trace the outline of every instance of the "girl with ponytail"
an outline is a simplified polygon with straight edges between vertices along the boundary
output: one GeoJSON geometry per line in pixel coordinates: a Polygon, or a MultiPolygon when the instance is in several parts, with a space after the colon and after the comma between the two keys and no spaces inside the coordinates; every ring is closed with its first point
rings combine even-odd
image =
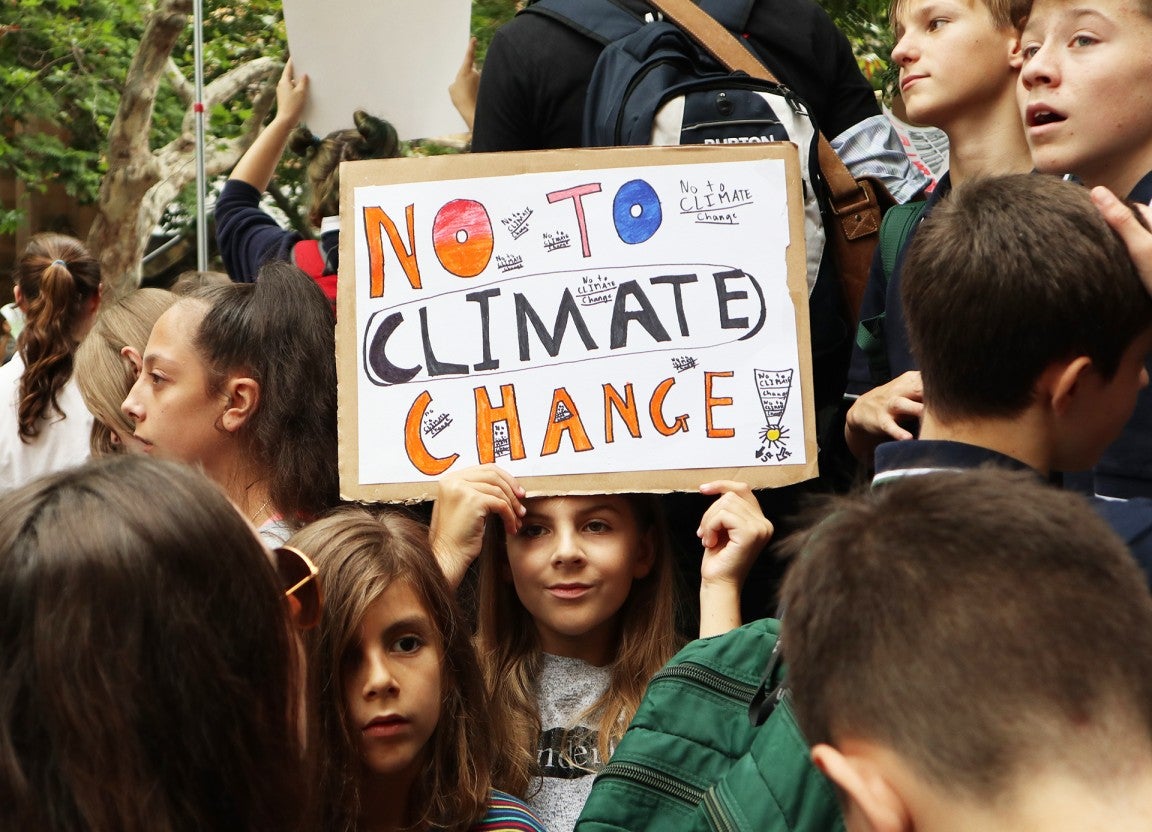
{"type": "Polygon", "coordinates": [[[321,140],[299,123],[308,96],[309,80],[306,74],[296,76],[289,58],[277,87],[277,112],[271,123],[266,127],[237,164],[222,191],[215,208],[217,244],[228,274],[236,282],[252,282],[263,264],[272,260],[286,260],[299,266],[318,283],[334,305],[339,236],[339,167],[341,162],[399,156],[399,142],[395,129],[388,122],[358,110],[353,116],[355,128],[336,131],[321,140]],[[284,230],[260,206],[260,201],[287,146],[304,158],[311,196],[308,219],[320,232],[318,240],[307,240],[297,232],[284,230]]]}
{"type": "Polygon", "coordinates": [[[101,296],[100,265],[79,241],[64,235],[47,233],[34,236],[14,269],[14,296],[26,319],[18,341],[16,356],[0,369],[0,395],[6,397],[0,407],[0,491],[15,487],[40,475],[81,463],[88,457],[92,418],[86,409],[73,375],[73,358],[79,343],[94,322],[101,296]]]}
{"type": "Polygon", "coordinates": [[[141,372],[122,407],[135,426],[134,435],[147,453],[196,465],[217,482],[270,545],[280,545],[297,528],[334,505],[337,499],[336,376],[333,314],[321,291],[301,270],[284,261],[272,261],[259,271],[256,282],[203,287],[184,297],[158,318],[145,347],[141,372]]]}

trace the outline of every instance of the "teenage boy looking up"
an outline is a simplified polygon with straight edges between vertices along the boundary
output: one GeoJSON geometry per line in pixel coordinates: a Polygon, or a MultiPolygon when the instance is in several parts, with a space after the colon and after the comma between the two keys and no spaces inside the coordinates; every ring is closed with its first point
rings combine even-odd
{"type": "MultiPolygon", "coordinates": [[[[952,188],[979,176],[1028,172],[1032,165],[1015,101],[1019,67],[1019,25],[1027,11],[1028,0],[892,0],[890,18],[897,41],[891,58],[899,67],[900,90],[907,113],[914,122],[941,128],[949,138],[949,172],[940,180],[923,211],[925,218],[952,188]]],[[[849,398],[858,396],[848,413],[845,432],[850,450],[860,459],[867,460],[876,444],[888,438],[909,439],[912,435],[897,420],[920,416],[920,382],[910,352],[899,301],[904,250],[897,255],[890,281],[884,273],[877,250],[861,312],[863,322],[885,315],[883,345],[888,370],[873,370],[859,346],[855,349],[848,387],[849,398]]]]}
{"type": "MultiPolygon", "coordinates": [[[[1020,107],[1036,170],[1047,173],[1073,173],[1089,186],[1104,186],[1117,195],[1146,205],[1152,198],[1152,1],[1140,0],[1034,0],[1022,34],[1022,67],[1019,87],[1020,107]]],[[[1107,450],[1095,470],[1094,491],[1113,497],[1152,496],[1152,391],[1142,393],[1133,416],[1117,443],[1107,450]]]]}
{"type": "Polygon", "coordinates": [[[1048,487],[1026,474],[984,470],[918,477],[835,502],[828,515],[802,538],[783,588],[782,644],[797,721],[811,744],[814,763],[839,787],[849,832],[1059,831],[1144,832],[1152,827],[1152,599],[1125,548],[1075,493],[1048,487]]]}
{"type": "MultiPolygon", "coordinates": [[[[1149,383],[1144,361],[1152,350],[1152,301],[1120,237],[1111,229],[1083,187],[1045,175],[1016,175],[969,182],[954,191],[922,226],[907,251],[902,299],[913,353],[921,367],[925,398],[919,440],[880,444],[875,453],[875,486],[936,469],[966,469],[987,465],[1033,471],[1043,478],[1054,472],[1090,469],[1128,420],[1139,392],[1149,383]]],[[[1152,573],[1152,500],[1113,501],[1093,498],[1097,511],[1121,534],[1145,569],[1152,573]]]]}

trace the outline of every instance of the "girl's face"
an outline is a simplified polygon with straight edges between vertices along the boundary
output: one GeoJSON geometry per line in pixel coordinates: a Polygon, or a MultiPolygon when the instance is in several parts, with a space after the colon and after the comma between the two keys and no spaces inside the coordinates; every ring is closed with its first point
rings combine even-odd
{"type": "Polygon", "coordinates": [[[395,580],[368,608],[355,638],[345,653],[342,667],[347,731],[359,745],[361,762],[368,776],[383,778],[405,789],[412,783],[424,760],[423,752],[438,724],[441,708],[443,649],[433,620],[408,580],[395,580]]]}
{"type": "Polygon", "coordinates": [[[639,528],[629,497],[620,494],[526,499],[527,514],[522,519],[521,531],[507,540],[508,568],[518,596],[535,622],[543,652],[584,660],[595,665],[607,665],[615,653],[618,615],[631,590],[633,580],[647,576],[653,565],[652,544],[639,528]]]}
{"type": "Polygon", "coordinates": [[[181,302],[169,309],[157,320],[147,343],[140,373],[122,406],[123,412],[135,422],[134,444],[143,452],[192,464],[199,463],[211,474],[217,460],[229,447],[228,434],[219,428],[219,420],[227,406],[227,397],[210,391],[208,369],[193,345],[193,340],[206,311],[203,304],[196,302],[181,302]]]}

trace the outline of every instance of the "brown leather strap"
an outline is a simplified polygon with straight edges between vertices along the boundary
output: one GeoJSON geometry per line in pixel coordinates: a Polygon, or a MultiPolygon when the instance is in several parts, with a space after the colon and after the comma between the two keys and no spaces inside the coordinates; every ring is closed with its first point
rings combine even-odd
{"type": "Polygon", "coordinates": [[[648,2],[690,36],[692,40],[708,52],[730,71],[742,71],[750,76],[766,79],[775,83],[779,83],[769,70],[726,28],[691,0],[648,0],[648,2]]]}
{"type": "MultiPolygon", "coordinates": [[[[749,76],[779,83],[768,68],[756,57],[730,32],[691,0],[647,0],[650,4],[678,26],[695,42],[731,71],[743,71],[749,76]]],[[[838,215],[849,213],[868,203],[869,196],[860,186],[821,132],[818,137],[818,162],[829,189],[834,212],[838,215]]]]}

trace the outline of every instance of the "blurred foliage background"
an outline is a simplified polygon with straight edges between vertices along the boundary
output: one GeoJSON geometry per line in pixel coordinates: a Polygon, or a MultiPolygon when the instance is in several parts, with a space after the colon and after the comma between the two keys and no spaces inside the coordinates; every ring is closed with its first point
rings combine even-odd
{"type": "MultiPolygon", "coordinates": [[[[132,0],[6,0],[0,10],[0,170],[20,180],[27,189],[42,191],[50,182],[59,183],[78,203],[95,202],[106,167],[106,137],[117,106],[124,77],[143,29],[150,4],[132,0]]],[[[286,38],[279,0],[205,0],[205,83],[232,66],[258,56],[284,57],[286,38]]],[[[886,20],[887,0],[819,0],[852,42],[860,67],[878,91],[885,87],[891,39],[886,20]]],[[[474,0],[472,22],[480,63],[495,31],[514,14],[517,0],[474,0]]],[[[162,145],[177,135],[186,109],[171,83],[162,85],[155,104],[152,146],[162,145]]],[[[279,168],[275,198],[293,226],[307,227],[292,209],[302,181],[301,163],[288,154],[279,168]]],[[[211,111],[207,134],[215,139],[235,136],[250,111],[250,101],[240,97],[211,111]]],[[[192,222],[193,188],[189,188],[166,215],[163,226],[179,234],[192,222]]],[[[190,25],[172,61],[191,82],[193,45],[190,25]]],[[[0,234],[12,234],[22,216],[15,205],[0,203],[0,234]]],[[[407,148],[412,155],[454,151],[454,147],[423,141],[407,148]]]]}
{"type": "MultiPolygon", "coordinates": [[[[891,33],[887,22],[888,0],[817,0],[849,38],[861,68],[877,90],[884,90],[892,43],[891,33]]],[[[478,39],[481,56],[486,49],[494,31],[514,13],[517,0],[473,0],[472,28],[478,39]]]]}

